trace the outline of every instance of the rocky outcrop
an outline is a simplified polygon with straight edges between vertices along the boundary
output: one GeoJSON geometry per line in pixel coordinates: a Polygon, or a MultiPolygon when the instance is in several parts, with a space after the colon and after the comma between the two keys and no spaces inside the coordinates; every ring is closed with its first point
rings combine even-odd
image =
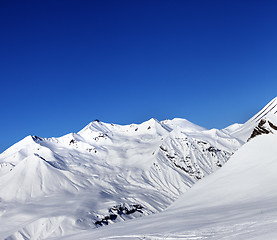
{"type": "Polygon", "coordinates": [[[248,141],[254,138],[259,135],[267,134],[272,133],[277,130],[277,126],[276,126],[271,122],[270,121],[265,119],[261,119],[260,122],[259,122],[257,127],[255,127],[251,135],[248,139],[247,141],[248,141]]]}

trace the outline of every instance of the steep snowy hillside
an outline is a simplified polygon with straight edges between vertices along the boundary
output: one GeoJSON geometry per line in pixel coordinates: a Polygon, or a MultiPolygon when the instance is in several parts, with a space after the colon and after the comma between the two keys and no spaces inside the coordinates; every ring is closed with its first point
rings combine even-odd
{"type": "Polygon", "coordinates": [[[187,190],[196,182],[223,166],[232,154],[241,146],[242,142],[233,137],[228,133],[215,129],[207,130],[183,119],[166,120],[161,122],[152,119],[141,124],[133,124],[124,126],[104,123],[97,120],[88,125],[78,133],[72,133],[59,138],[42,138],[35,136],[29,136],[8,149],[0,155],[0,239],[42,239],[60,236],[89,229],[98,228],[102,226],[162,211],[187,190]]]}
{"type": "MultiPolygon", "coordinates": [[[[230,134],[234,137],[239,139],[245,142],[250,138],[254,128],[258,126],[261,122],[266,121],[268,121],[266,119],[273,115],[273,116],[277,116],[277,97],[271,101],[260,111],[246,122],[247,123],[241,124],[235,124],[228,127],[222,130],[224,132],[230,134]]],[[[269,128],[269,132],[270,130],[272,128],[269,128]]]]}
{"type": "MultiPolygon", "coordinates": [[[[195,184],[192,188],[185,193],[166,210],[161,213],[130,221],[113,225],[100,229],[85,232],[77,235],[67,236],[66,240],[81,239],[190,239],[199,239],[220,240],[224,239],[241,240],[252,240],[277,239],[277,152],[277,130],[273,129],[271,133],[258,135],[252,139],[239,149],[221,169],[195,184]]],[[[271,121],[277,123],[277,117],[271,117],[271,121]]]]}

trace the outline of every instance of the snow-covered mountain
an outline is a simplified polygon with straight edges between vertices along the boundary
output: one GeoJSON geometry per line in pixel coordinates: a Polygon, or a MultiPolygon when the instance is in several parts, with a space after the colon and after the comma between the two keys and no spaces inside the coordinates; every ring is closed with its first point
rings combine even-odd
{"type": "MultiPolygon", "coordinates": [[[[152,119],[141,124],[121,125],[104,123],[98,120],[93,121],[77,133],[73,133],[57,138],[43,138],[35,136],[28,136],[5,151],[0,156],[0,239],[44,239],[64,236],[89,230],[99,228],[105,225],[118,225],[122,221],[160,212],[167,208],[179,197],[194,185],[197,181],[206,177],[223,166],[236,151],[249,139],[264,133],[275,133],[277,124],[275,117],[277,100],[275,99],[259,113],[244,124],[236,124],[222,130],[214,129],[207,130],[184,119],[178,119],[159,121],[152,119]]],[[[208,187],[213,190],[214,184],[208,187]]]]}
{"type": "Polygon", "coordinates": [[[1,223],[0,237],[12,237],[16,239],[45,238],[62,235],[77,231],[99,227],[108,224],[162,211],[197,181],[220,168],[241,145],[241,142],[228,134],[216,129],[207,130],[184,119],[167,120],[160,122],[154,119],[150,120],[141,124],[133,124],[124,126],[104,123],[97,120],[89,124],[79,132],[66,135],[59,138],[42,138],[35,136],[29,136],[11,147],[0,155],[1,171],[0,180],[1,216],[1,223]]]}
{"type": "MultiPolygon", "coordinates": [[[[76,235],[68,236],[66,240],[87,239],[157,239],[199,239],[220,240],[224,239],[241,240],[252,240],[277,239],[277,153],[277,131],[275,130],[270,134],[264,134],[254,138],[239,149],[222,168],[204,179],[198,182],[163,212],[153,215],[131,221],[105,227],[106,228],[89,231],[76,235]]],[[[275,124],[277,121],[277,117],[275,117],[275,124]]]]}
{"type": "MultiPolygon", "coordinates": [[[[222,130],[225,132],[230,134],[236,138],[237,138],[245,142],[246,141],[250,138],[254,128],[257,127],[260,123],[260,125],[264,125],[263,121],[264,122],[268,122],[269,121],[277,115],[277,97],[271,101],[260,111],[246,122],[247,123],[241,124],[234,124],[222,130]]],[[[270,129],[273,127],[269,126],[268,130],[271,131],[270,129]]]]}

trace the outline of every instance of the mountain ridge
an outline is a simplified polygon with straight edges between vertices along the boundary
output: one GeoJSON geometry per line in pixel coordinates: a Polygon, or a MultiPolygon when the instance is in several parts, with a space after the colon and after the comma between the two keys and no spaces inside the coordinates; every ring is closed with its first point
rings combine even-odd
{"type": "Polygon", "coordinates": [[[265,124],[261,126],[272,135],[276,134],[273,126],[277,126],[275,111],[277,99],[273,99],[266,107],[244,124],[235,124],[221,130],[217,129],[206,129],[192,123],[185,119],[176,118],[171,120],[159,121],[153,118],[140,124],[119,125],[95,120],[76,133],[70,133],[58,138],[43,138],[36,136],[28,136],[5,151],[0,155],[0,211],[5,222],[0,221],[4,228],[0,232],[0,238],[14,239],[21,240],[28,235],[27,239],[34,237],[41,239],[65,235],[148,215],[160,212],[167,208],[179,197],[192,187],[195,183],[222,168],[229,159],[247,140],[256,131],[260,121],[265,120],[265,124]],[[61,231],[53,231],[52,235],[47,233],[46,227],[50,227],[53,218],[53,224],[60,224],[61,231]],[[14,216],[18,216],[17,221],[12,225],[5,223],[11,221],[14,216]],[[42,210],[38,214],[31,209],[33,205],[42,210]],[[40,222],[45,225],[39,227],[40,222]]]}
{"type": "MultiPolygon", "coordinates": [[[[275,239],[277,235],[276,221],[277,217],[276,202],[277,196],[276,191],[276,187],[277,151],[276,145],[277,139],[277,131],[272,134],[261,135],[242,146],[220,170],[208,176],[205,180],[197,182],[192,188],[185,193],[163,212],[140,219],[101,229],[97,231],[88,231],[77,236],[85,240],[93,238],[98,239],[137,239],[141,238],[150,239],[161,239],[165,238],[174,239],[200,239],[204,238],[216,240],[225,239],[247,240],[275,239]]],[[[73,234],[68,240],[78,239],[73,234]]]]}

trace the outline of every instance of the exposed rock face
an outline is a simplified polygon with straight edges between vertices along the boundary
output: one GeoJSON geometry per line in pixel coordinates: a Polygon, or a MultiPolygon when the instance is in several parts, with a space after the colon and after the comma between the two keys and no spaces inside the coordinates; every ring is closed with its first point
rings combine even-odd
{"type": "Polygon", "coordinates": [[[272,123],[269,121],[268,120],[269,125],[272,129],[277,130],[277,126],[276,126],[272,123]]]}
{"type": "Polygon", "coordinates": [[[135,204],[131,205],[127,204],[119,204],[121,205],[113,206],[113,207],[109,209],[109,214],[104,216],[100,217],[101,218],[94,223],[97,227],[105,225],[107,225],[110,223],[114,222],[118,218],[124,219],[125,216],[128,215],[132,214],[136,212],[141,213],[141,217],[143,214],[143,206],[142,206],[139,204],[135,204]]]}
{"type": "Polygon", "coordinates": [[[255,127],[251,135],[247,141],[248,141],[253,138],[259,135],[272,133],[277,130],[277,126],[276,126],[271,122],[270,121],[265,119],[261,119],[260,122],[259,122],[257,127],[255,127]]]}

